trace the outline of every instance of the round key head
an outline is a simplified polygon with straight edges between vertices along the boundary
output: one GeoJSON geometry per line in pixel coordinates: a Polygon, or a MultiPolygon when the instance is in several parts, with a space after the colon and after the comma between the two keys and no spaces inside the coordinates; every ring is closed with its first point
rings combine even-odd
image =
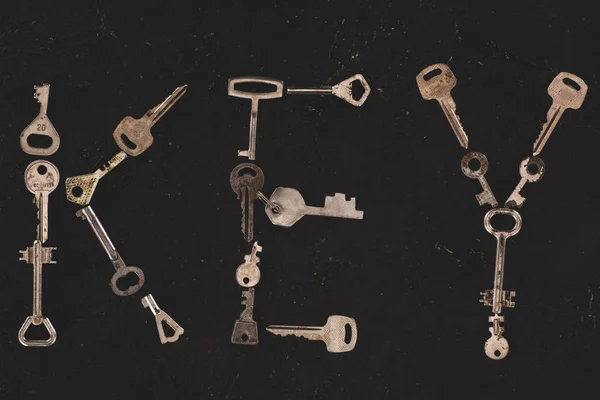
{"type": "Polygon", "coordinates": [[[508,342],[504,337],[500,337],[496,335],[492,335],[491,337],[486,340],[484,348],[486,354],[490,359],[499,360],[505,358],[509,351],[509,346],[508,342]]]}
{"type": "Polygon", "coordinates": [[[254,164],[250,163],[243,163],[235,166],[230,175],[230,184],[233,191],[239,196],[240,189],[247,187],[251,187],[254,191],[254,194],[261,190],[264,184],[264,174],[261,168],[254,164]]]}
{"type": "Polygon", "coordinates": [[[507,208],[494,208],[487,212],[484,218],[484,226],[487,232],[495,236],[503,236],[506,238],[516,235],[520,230],[522,226],[522,219],[519,213],[513,209],[507,208]],[[491,219],[496,215],[507,215],[512,217],[515,222],[514,226],[510,229],[502,229],[494,228],[491,223],[491,219]]]}
{"type": "Polygon", "coordinates": [[[140,268],[133,266],[128,266],[124,267],[118,268],[112,277],[110,285],[114,293],[119,296],[129,296],[135,293],[141,289],[145,281],[145,277],[143,272],[140,268]],[[131,285],[125,290],[121,290],[118,286],[118,281],[126,276],[131,273],[135,274],[137,277],[137,283],[131,285]]]}
{"type": "Polygon", "coordinates": [[[417,84],[423,98],[427,100],[436,99],[441,99],[449,95],[451,91],[456,85],[457,81],[453,73],[447,65],[443,64],[435,64],[427,67],[418,74],[416,78],[417,84]]]}
{"type": "Polygon", "coordinates": [[[463,158],[461,162],[461,169],[464,175],[468,177],[473,179],[477,179],[482,176],[486,174],[489,164],[487,158],[483,153],[477,152],[468,152],[463,158]]]}
{"type": "Polygon", "coordinates": [[[519,170],[521,177],[525,179],[529,182],[536,182],[540,180],[543,176],[545,172],[545,165],[542,159],[535,156],[525,158],[520,165],[519,170]]]}
{"type": "Polygon", "coordinates": [[[261,274],[260,270],[255,263],[245,262],[238,267],[236,271],[236,280],[239,285],[247,288],[256,286],[260,280],[261,274]]]}
{"type": "Polygon", "coordinates": [[[43,192],[50,193],[54,191],[58,185],[60,180],[60,177],[58,169],[55,165],[45,160],[36,160],[28,165],[25,171],[24,178],[25,184],[28,190],[33,194],[43,192]]]}

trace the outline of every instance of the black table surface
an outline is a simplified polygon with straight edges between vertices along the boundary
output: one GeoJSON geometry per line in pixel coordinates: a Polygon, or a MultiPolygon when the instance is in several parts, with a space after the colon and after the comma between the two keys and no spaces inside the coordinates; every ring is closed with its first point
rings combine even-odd
{"type": "Polygon", "coordinates": [[[25,1],[4,8],[0,17],[0,338],[0,398],[169,399],[291,399],[580,398],[594,389],[600,372],[600,266],[598,262],[600,211],[595,175],[599,140],[597,87],[599,30],[593,11],[569,4],[422,1],[275,3],[261,5],[251,1],[108,3],[80,1],[71,6],[25,1]],[[250,101],[227,96],[227,79],[245,75],[275,77],[294,87],[333,84],[359,72],[365,75],[373,91],[363,107],[356,108],[333,97],[291,96],[260,102],[256,163],[265,171],[265,194],[280,186],[298,188],[309,205],[321,205],[325,195],[340,192],[355,196],[364,221],[306,217],[291,228],[274,227],[256,201],[255,236],[264,248],[254,313],[261,339],[257,347],[230,344],[231,328],[242,306],[234,271],[252,247],[241,238],[239,204],[227,181],[232,168],[244,160],[236,152],[247,147],[250,101]],[[479,304],[479,292],[492,287],[496,240],[482,228],[487,207],[476,204],[479,183],[462,175],[459,164],[464,154],[436,101],[423,101],[414,80],[418,72],[432,63],[448,63],[459,81],[453,93],[472,151],[484,152],[491,163],[486,178],[502,204],[519,180],[518,165],[529,154],[551,103],[546,87],[561,70],[585,79],[590,89],[582,109],[567,111],[542,153],[547,173],[539,183],[525,185],[522,232],[508,241],[505,288],[517,291],[516,308],[504,310],[510,353],[504,361],[491,361],[483,352],[491,310],[479,304]],[[36,209],[23,183],[24,168],[36,158],[20,151],[19,134],[39,112],[31,86],[45,82],[52,84],[48,113],[61,138],[60,150],[48,159],[60,168],[61,184],[50,197],[48,246],[56,246],[56,264],[43,266],[43,311],[58,331],[58,341],[47,350],[20,346],[16,333],[31,310],[32,266],[18,261],[18,250],[30,246],[35,236],[36,209]],[[101,181],[91,204],[125,261],[146,271],[146,284],[138,295],[120,299],[108,287],[113,268],[87,223],[75,217],[78,207],[65,199],[64,179],[93,171],[119,151],[111,134],[124,115],[139,117],[181,84],[189,85],[187,93],[154,127],[155,144],[139,157],[127,159],[101,181]],[[360,332],[354,352],[329,354],[322,343],[269,334],[264,328],[270,324],[322,325],[331,313],[355,317],[360,332]],[[186,330],[177,343],[160,345],[153,316],[139,301],[147,293],[186,330]]]}

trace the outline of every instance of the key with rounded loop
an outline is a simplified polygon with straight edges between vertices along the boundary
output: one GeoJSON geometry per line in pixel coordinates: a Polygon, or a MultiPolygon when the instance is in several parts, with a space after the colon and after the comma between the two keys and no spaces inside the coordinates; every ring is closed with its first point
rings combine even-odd
{"type": "Polygon", "coordinates": [[[228,80],[228,95],[235,97],[247,99],[251,99],[251,109],[249,135],[249,146],[247,150],[238,150],[238,156],[246,157],[250,160],[255,160],[257,129],[259,100],[281,98],[283,95],[283,81],[270,78],[253,76],[237,77],[228,80]],[[275,90],[268,92],[252,92],[240,90],[234,87],[238,84],[244,84],[242,83],[266,84],[274,86],[275,90]]]}
{"type": "Polygon", "coordinates": [[[264,184],[264,174],[261,168],[254,164],[250,163],[243,163],[235,166],[230,175],[230,186],[240,201],[242,214],[241,227],[244,239],[248,242],[253,241],[254,219],[254,202],[257,198],[264,184]]]}
{"type": "Polygon", "coordinates": [[[144,273],[140,268],[133,266],[127,266],[114,246],[90,205],[76,212],[76,216],[88,222],[107,254],[115,269],[115,272],[111,279],[110,285],[114,293],[119,296],[129,296],[139,291],[144,284],[145,280],[144,273]],[[121,290],[117,284],[119,280],[126,277],[130,273],[135,274],[138,279],[137,283],[132,285],[125,290],[121,290]]]}
{"type": "Polygon", "coordinates": [[[184,332],[183,328],[165,312],[159,308],[151,293],[147,296],[143,297],[141,301],[144,308],[149,308],[155,317],[155,320],[160,340],[162,344],[171,343],[176,342],[184,332]],[[164,331],[163,322],[167,324],[173,331],[172,336],[166,336],[164,331]]]}
{"type": "Polygon", "coordinates": [[[60,179],[60,175],[57,167],[53,164],[44,160],[36,160],[28,165],[25,171],[24,178],[27,189],[35,195],[33,201],[38,209],[38,216],[37,237],[42,244],[46,242],[48,237],[48,205],[49,195],[55,190],[59,183],[60,179]]]}
{"type": "Polygon", "coordinates": [[[258,263],[260,263],[260,259],[256,254],[263,251],[263,247],[258,244],[257,240],[253,245],[250,255],[245,255],[244,258],[245,262],[238,267],[236,271],[236,279],[239,285],[247,288],[256,286],[260,280],[261,275],[260,270],[258,267],[258,263]]]}
{"type": "Polygon", "coordinates": [[[325,86],[318,88],[287,88],[287,95],[299,94],[322,95],[333,95],[345,101],[354,106],[359,107],[363,105],[371,92],[371,89],[366,80],[362,74],[356,74],[348,78],[333,86],[325,86]],[[359,82],[363,89],[363,93],[357,100],[353,96],[353,89],[352,87],[354,82],[359,82]]]}
{"type": "Polygon", "coordinates": [[[34,86],[34,97],[40,104],[40,111],[38,115],[22,132],[20,136],[20,144],[23,151],[27,154],[41,156],[48,156],[53,154],[58,150],[60,143],[60,138],[56,130],[47,115],[49,97],[50,85],[46,83],[39,86],[34,86]],[[51,144],[47,147],[37,147],[31,146],[28,142],[28,138],[33,135],[44,136],[51,138],[51,144]]]}
{"type": "Polygon", "coordinates": [[[506,207],[521,207],[526,199],[520,193],[527,182],[534,183],[540,181],[545,172],[545,165],[542,159],[533,155],[532,157],[526,157],[520,164],[519,171],[521,179],[510,196],[506,201],[504,205],[506,207]]]}
{"type": "Polygon", "coordinates": [[[485,175],[488,169],[489,165],[487,158],[483,153],[477,152],[470,152],[464,156],[461,162],[461,169],[464,175],[472,179],[478,179],[482,187],[483,191],[475,196],[480,205],[488,204],[493,207],[497,207],[498,203],[485,177],[485,175]],[[477,160],[479,166],[475,167],[471,165],[471,161],[477,160]]]}

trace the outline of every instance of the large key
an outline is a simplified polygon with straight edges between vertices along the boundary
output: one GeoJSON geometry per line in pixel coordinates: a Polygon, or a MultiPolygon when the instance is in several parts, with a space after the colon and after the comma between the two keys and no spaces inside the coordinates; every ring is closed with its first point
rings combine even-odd
{"type": "Polygon", "coordinates": [[[260,263],[260,259],[257,255],[257,253],[262,252],[263,248],[258,243],[258,241],[255,241],[250,255],[245,255],[244,258],[245,261],[237,268],[236,273],[236,279],[239,285],[247,288],[256,286],[260,280],[261,275],[260,270],[258,267],[258,263],[260,263]]]}
{"type": "Polygon", "coordinates": [[[237,197],[240,201],[242,214],[241,227],[244,239],[248,242],[253,241],[254,219],[254,202],[257,198],[258,194],[264,185],[264,173],[257,165],[250,163],[242,163],[235,167],[230,174],[230,183],[232,190],[236,193],[237,197]]]}
{"type": "Polygon", "coordinates": [[[527,182],[538,182],[543,176],[545,172],[545,165],[542,159],[533,155],[532,157],[526,157],[520,164],[519,171],[521,179],[510,196],[506,201],[504,205],[506,207],[521,207],[526,199],[520,193],[527,182]]]}
{"type": "Polygon", "coordinates": [[[43,245],[47,241],[48,235],[48,206],[49,194],[53,192],[59,184],[60,178],[58,168],[53,164],[44,160],[36,160],[28,165],[25,171],[25,184],[28,190],[34,194],[34,202],[38,209],[38,216],[37,237],[43,245]]]}
{"type": "Polygon", "coordinates": [[[171,95],[166,98],[163,102],[146,112],[141,118],[137,119],[128,116],[123,119],[116,128],[113,134],[115,140],[120,149],[129,155],[134,157],[139,155],[149,148],[152,144],[154,139],[151,132],[151,127],[180,99],[187,90],[187,85],[183,85],[175,89],[171,95]]]}
{"type": "Polygon", "coordinates": [[[171,343],[177,341],[180,335],[184,334],[184,329],[165,312],[159,308],[151,293],[143,298],[141,301],[144,308],[149,308],[155,317],[155,320],[160,340],[162,344],[171,343]],[[173,336],[166,336],[164,330],[163,322],[167,324],[173,331],[173,336]]]}
{"type": "Polygon", "coordinates": [[[356,198],[353,197],[346,201],[346,195],[342,193],[337,193],[333,196],[326,196],[324,207],[319,207],[307,206],[302,196],[297,190],[292,188],[277,187],[270,198],[270,203],[265,206],[265,211],[273,224],[279,226],[288,227],[292,226],[305,215],[310,215],[354,219],[363,219],[364,212],[356,210],[356,198]]]}
{"type": "Polygon", "coordinates": [[[249,99],[251,100],[251,109],[249,135],[249,146],[247,150],[238,150],[238,156],[246,157],[250,160],[255,160],[258,113],[258,108],[259,100],[281,98],[283,95],[283,81],[270,78],[250,76],[242,77],[229,79],[228,84],[228,95],[235,97],[249,99]],[[249,92],[235,89],[235,85],[244,83],[253,83],[266,84],[274,86],[275,90],[268,92],[249,92]]]}
{"type": "Polygon", "coordinates": [[[355,320],[349,317],[337,315],[328,316],[327,323],[323,326],[298,326],[276,325],[271,325],[266,328],[271,333],[282,336],[292,335],[310,340],[314,340],[323,341],[326,345],[327,351],[333,353],[339,353],[352,351],[355,347],[357,340],[357,326],[355,320]]]}
{"type": "Polygon", "coordinates": [[[239,319],[235,322],[232,334],[231,341],[233,344],[258,345],[258,335],[257,324],[253,319],[253,312],[254,304],[255,290],[253,287],[242,291],[242,305],[244,306],[244,310],[240,314],[239,319]]]}
{"type": "Polygon", "coordinates": [[[317,88],[287,88],[287,94],[302,94],[325,95],[333,95],[345,101],[354,106],[358,107],[363,105],[370,93],[371,89],[363,75],[357,74],[348,78],[333,86],[328,86],[317,88]],[[363,93],[356,101],[353,96],[353,82],[359,82],[363,89],[363,93]]]}
{"type": "Polygon", "coordinates": [[[20,136],[20,143],[22,150],[26,153],[31,155],[46,156],[52,155],[58,150],[60,143],[60,138],[56,130],[47,115],[50,86],[49,84],[44,84],[40,86],[34,86],[34,97],[40,104],[40,111],[38,115],[22,132],[20,136]],[[36,147],[29,144],[28,138],[33,135],[50,137],[51,142],[48,147],[36,147]]]}
{"type": "Polygon", "coordinates": [[[498,203],[485,177],[489,164],[487,158],[484,154],[477,152],[470,152],[464,156],[461,162],[461,169],[464,175],[472,179],[478,179],[484,191],[476,195],[476,199],[480,205],[488,204],[493,207],[497,207],[498,203]],[[479,164],[478,168],[473,167],[471,164],[471,160],[476,160],[479,164]]]}
{"type": "Polygon", "coordinates": [[[539,135],[533,146],[533,156],[539,155],[559,121],[565,110],[569,108],[574,109],[579,109],[584,101],[588,88],[585,82],[580,78],[573,74],[565,72],[560,72],[550,84],[548,88],[548,93],[551,97],[553,101],[539,135]]]}
{"type": "Polygon", "coordinates": [[[90,205],[76,212],[76,216],[88,222],[107,254],[115,269],[115,272],[111,279],[110,285],[114,293],[119,296],[129,296],[139,291],[144,284],[145,280],[144,273],[140,268],[133,266],[127,266],[114,246],[90,205]],[[119,280],[126,277],[130,273],[136,274],[138,282],[130,286],[125,290],[121,290],[117,284],[119,280]]]}
{"type": "Polygon", "coordinates": [[[436,99],[439,103],[453,130],[461,146],[468,149],[468,137],[464,129],[456,112],[456,104],[451,95],[451,90],[455,87],[457,82],[456,78],[448,66],[444,64],[435,64],[426,68],[419,73],[416,78],[417,84],[423,98],[427,100],[436,99]]]}

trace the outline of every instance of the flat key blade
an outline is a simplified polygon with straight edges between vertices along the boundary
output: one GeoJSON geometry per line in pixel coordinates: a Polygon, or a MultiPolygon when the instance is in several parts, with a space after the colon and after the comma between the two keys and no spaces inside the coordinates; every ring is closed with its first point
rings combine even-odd
{"type": "Polygon", "coordinates": [[[152,125],[156,123],[185,93],[187,90],[187,85],[183,85],[175,89],[172,94],[167,97],[162,103],[149,110],[146,114],[150,119],[152,125]]]}
{"type": "Polygon", "coordinates": [[[242,213],[241,227],[244,239],[248,242],[252,242],[253,238],[254,203],[250,192],[252,188],[246,187],[242,187],[240,190],[240,198],[242,213]]]}
{"type": "Polygon", "coordinates": [[[438,101],[454,132],[460,144],[463,148],[468,149],[468,137],[464,129],[456,112],[456,104],[450,94],[444,98],[439,100],[438,101]]]}
{"type": "Polygon", "coordinates": [[[561,117],[564,112],[564,108],[554,102],[550,108],[546,117],[546,121],[543,125],[540,133],[534,144],[533,149],[533,155],[536,156],[540,154],[561,117]]]}
{"type": "Polygon", "coordinates": [[[285,337],[285,336],[292,335],[310,340],[325,341],[323,327],[298,326],[276,325],[271,325],[266,328],[266,330],[274,334],[285,337]]]}
{"type": "Polygon", "coordinates": [[[38,240],[43,244],[47,241],[48,237],[48,192],[40,192],[35,194],[35,198],[34,200],[38,208],[38,221],[37,232],[38,240]]]}

